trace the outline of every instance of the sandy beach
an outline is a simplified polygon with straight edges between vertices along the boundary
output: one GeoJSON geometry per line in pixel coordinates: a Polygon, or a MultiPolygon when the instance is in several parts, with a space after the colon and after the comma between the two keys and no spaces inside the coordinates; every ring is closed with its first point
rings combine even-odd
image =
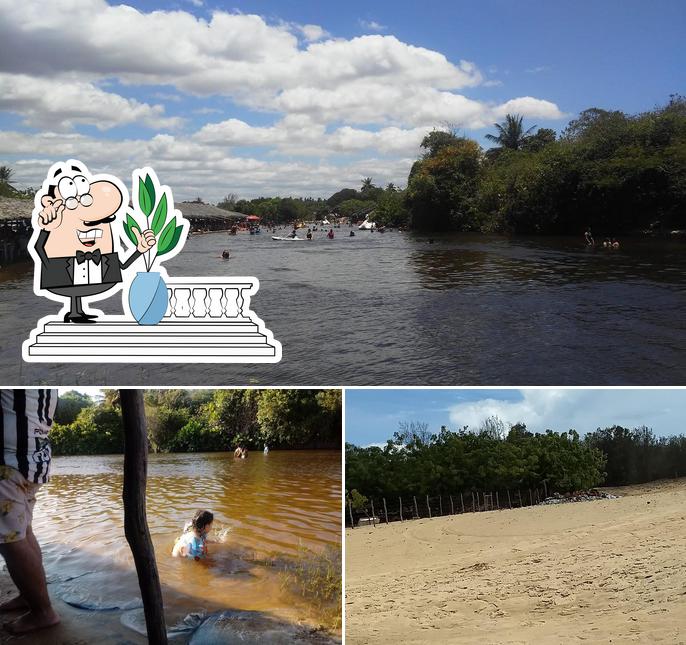
{"type": "Polygon", "coordinates": [[[551,643],[686,643],[686,478],[623,488],[604,489],[623,497],[615,499],[469,514],[354,529],[346,531],[346,643],[551,643]]]}

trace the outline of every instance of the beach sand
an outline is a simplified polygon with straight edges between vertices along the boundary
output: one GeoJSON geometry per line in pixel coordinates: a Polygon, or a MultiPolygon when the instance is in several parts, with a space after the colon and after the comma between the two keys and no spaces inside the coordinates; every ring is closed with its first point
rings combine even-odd
{"type": "Polygon", "coordinates": [[[623,497],[616,499],[477,513],[352,529],[346,531],[346,635],[348,644],[379,643],[653,643],[686,644],[686,478],[623,488],[604,489],[623,497]]]}

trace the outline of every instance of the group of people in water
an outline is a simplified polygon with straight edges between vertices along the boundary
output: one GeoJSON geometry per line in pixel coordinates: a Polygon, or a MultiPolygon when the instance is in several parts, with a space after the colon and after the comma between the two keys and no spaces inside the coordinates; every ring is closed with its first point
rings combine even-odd
{"type": "MultiPolygon", "coordinates": [[[[306,238],[308,240],[313,240],[313,232],[318,229],[314,229],[309,228],[307,229],[306,238]]],[[[329,229],[326,235],[327,239],[334,239],[334,233],[333,229],[329,229]]],[[[294,228],[288,237],[293,238],[297,238],[297,229],[294,228]]]]}
{"type": "MultiPolygon", "coordinates": [[[[602,244],[603,248],[614,249],[618,249],[620,246],[618,239],[606,237],[602,244]]],[[[595,241],[592,235],[591,229],[590,227],[585,230],[584,236],[587,246],[596,246],[595,241]]]]}

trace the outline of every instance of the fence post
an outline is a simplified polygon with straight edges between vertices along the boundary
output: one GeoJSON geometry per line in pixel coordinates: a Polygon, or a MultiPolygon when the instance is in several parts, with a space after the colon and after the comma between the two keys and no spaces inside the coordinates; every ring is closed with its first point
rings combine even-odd
{"type": "Polygon", "coordinates": [[[476,507],[474,497],[474,491],[471,491],[472,503],[472,512],[474,512],[476,511],[476,507]]]}
{"type": "Polygon", "coordinates": [[[385,515],[386,524],[388,525],[389,523],[387,509],[386,502],[385,498],[383,498],[383,502],[385,515]]]}
{"type": "Polygon", "coordinates": [[[522,500],[521,493],[520,489],[517,490],[519,501],[519,507],[522,508],[523,504],[522,505],[522,500]]]}
{"type": "Polygon", "coordinates": [[[512,506],[510,497],[510,493],[509,489],[507,489],[508,503],[509,510],[510,509],[512,509],[512,506]]]}
{"type": "Polygon", "coordinates": [[[454,515],[454,507],[452,495],[448,496],[450,497],[451,513],[452,514],[454,515]]]}
{"type": "Polygon", "coordinates": [[[547,484],[545,479],[543,482],[544,487],[544,491],[545,497],[546,499],[548,497],[547,488],[547,484]]]}
{"type": "Polygon", "coordinates": [[[426,495],[426,501],[429,515],[429,519],[433,518],[432,517],[431,510],[429,502],[429,497],[430,496],[426,495]]]}
{"type": "Polygon", "coordinates": [[[375,529],[376,522],[375,521],[375,513],[373,499],[371,500],[372,520],[372,524],[375,529]]]}
{"type": "Polygon", "coordinates": [[[417,506],[416,496],[413,496],[415,511],[415,513],[418,520],[420,517],[418,510],[418,504],[417,506]]]}
{"type": "Polygon", "coordinates": [[[442,495],[439,495],[439,512],[440,516],[443,516],[442,501],[442,495]]]}
{"type": "Polygon", "coordinates": [[[500,510],[499,499],[499,493],[500,492],[496,491],[496,501],[497,509],[500,510]]]}
{"type": "Polygon", "coordinates": [[[351,521],[351,528],[355,529],[354,528],[354,521],[353,517],[351,500],[348,500],[348,504],[350,517],[351,521]]]}
{"type": "Polygon", "coordinates": [[[402,504],[402,499],[403,498],[399,497],[399,503],[400,519],[401,523],[403,521],[402,504]]]}
{"type": "Polygon", "coordinates": [[[463,494],[461,491],[460,496],[462,513],[464,514],[465,512],[463,496],[463,494]]]}
{"type": "Polygon", "coordinates": [[[531,489],[529,489],[529,491],[530,505],[533,506],[533,498],[531,489]]]}

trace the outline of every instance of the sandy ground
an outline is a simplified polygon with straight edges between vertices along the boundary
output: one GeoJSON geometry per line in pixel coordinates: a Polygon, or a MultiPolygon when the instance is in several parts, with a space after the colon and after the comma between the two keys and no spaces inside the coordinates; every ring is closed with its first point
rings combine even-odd
{"type": "MultiPolygon", "coordinates": [[[[115,643],[119,645],[143,645],[148,640],[120,624],[121,611],[100,612],[75,609],[51,594],[54,606],[60,615],[62,621],[60,625],[40,632],[20,637],[12,636],[2,629],[1,625],[19,616],[22,612],[0,613],[0,643],[23,645],[91,645],[96,642],[101,643],[115,643]]],[[[1,571],[0,576],[0,603],[16,595],[16,589],[6,571],[1,571]]]]}
{"type": "Polygon", "coordinates": [[[632,643],[686,644],[686,479],[611,490],[623,498],[453,516],[346,530],[346,642],[350,645],[368,643],[632,643]]]}

